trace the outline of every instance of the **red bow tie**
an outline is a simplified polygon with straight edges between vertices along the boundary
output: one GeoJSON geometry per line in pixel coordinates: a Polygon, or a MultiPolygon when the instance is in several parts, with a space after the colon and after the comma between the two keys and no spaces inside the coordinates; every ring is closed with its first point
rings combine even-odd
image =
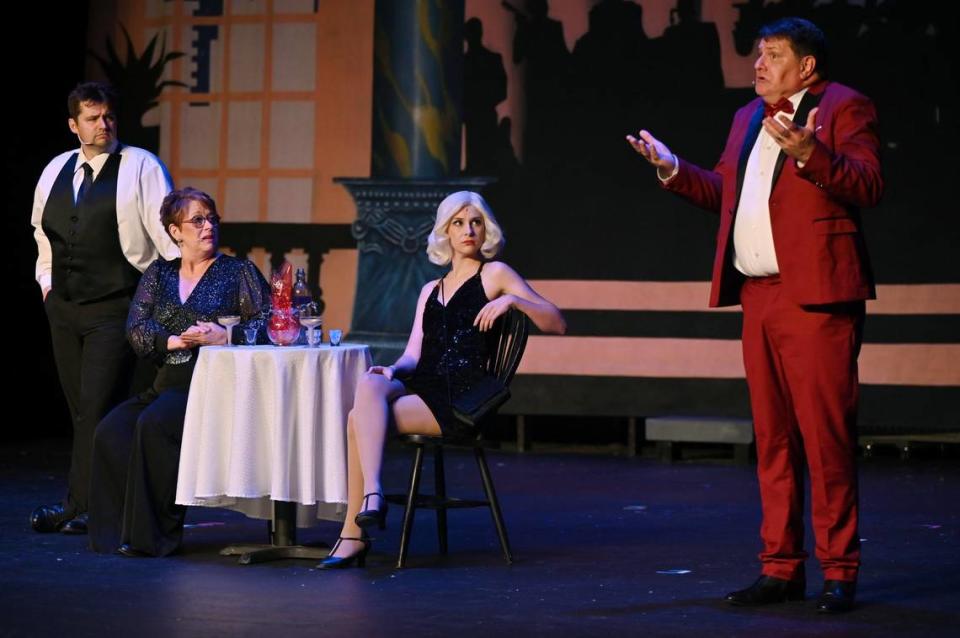
{"type": "Polygon", "coordinates": [[[786,98],[782,98],[774,104],[764,103],[764,117],[772,117],[775,113],[780,112],[788,114],[794,113],[794,108],[792,102],[786,98]]]}

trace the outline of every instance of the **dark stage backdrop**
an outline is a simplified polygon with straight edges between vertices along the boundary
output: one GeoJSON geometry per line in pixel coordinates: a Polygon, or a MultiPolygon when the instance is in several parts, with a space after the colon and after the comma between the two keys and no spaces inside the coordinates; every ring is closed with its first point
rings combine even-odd
{"type": "MultiPolygon", "coordinates": [[[[719,155],[734,111],[754,96],[749,83],[757,27],[788,10],[811,18],[825,29],[833,45],[832,77],[874,98],[880,112],[887,188],[882,204],[862,215],[878,284],[878,301],[870,303],[861,360],[861,424],[869,430],[956,431],[960,425],[960,222],[953,199],[957,181],[957,21],[952,4],[928,1],[844,2],[788,2],[552,0],[545,15],[537,14],[538,3],[515,2],[513,11],[492,0],[466,0],[466,16],[482,22],[483,38],[466,46],[464,172],[498,179],[486,192],[509,238],[504,258],[565,311],[571,330],[563,337],[533,335],[508,410],[515,413],[635,416],[690,414],[750,416],[739,347],[740,309],[712,311],[705,307],[718,219],[662,191],[649,167],[623,142],[624,134],[646,127],[687,160],[709,167],[719,155]]],[[[341,236],[349,217],[349,198],[330,180],[337,175],[360,175],[369,162],[371,54],[356,55],[373,47],[373,0],[352,3],[252,4],[239,16],[232,3],[91,3],[89,27],[83,2],[49,24],[58,34],[26,52],[31,114],[27,158],[7,152],[8,173],[17,176],[6,222],[17,247],[16,303],[32,349],[24,378],[40,378],[23,391],[39,411],[26,433],[65,430],[39,297],[32,279],[33,250],[28,221],[33,185],[45,161],[73,143],[65,133],[63,97],[75,82],[101,72],[82,52],[88,31],[90,47],[101,51],[105,34],[122,43],[118,19],[127,25],[138,51],[158,32],[186,56],[170,65],[169,74],[189,86],[165,89],[150,122],[159,123],[159,149],[179,185],[199,184],[225,203],[225,219],[254,238],[241,240],[260,265],[304,246],[298,239],[311,233],[341,236]],[[255,240],[257,224],[290,223],[290,240],[270,249],[255,240]],[[280,112],[297,119],[307,112],[307,125],[286,126],[280,112]]],[[[323,264],[328,308],[348,322],[356,255],[339,243],[323,264]]]]}
{"type": "Polygon", "coordinates": [[[42,37],[27,37],[4,45],[13,73],[9,111],[18,113],[20,123],[10,128],[4,154],[4,181],[8,194],[5,200],[4,233],[14,257],[5,281],[12,291],[2,314],[7,368],[4,397],[8,412],[5,434],[12,439],[40,437],[70,432],[69,418],[54,368],[48,329],[41,302],[40,290],[33,278],[37,253],[30,223],[30,215],[35,185],[43,168],[52,157],[77,144],[66,125],[67,116],[66,95],[84,77],[88,2],[79,0],[57,6],[55,18],[46,3],[25,3],[17,8],[23,22],[43,31],[42,37]]]}

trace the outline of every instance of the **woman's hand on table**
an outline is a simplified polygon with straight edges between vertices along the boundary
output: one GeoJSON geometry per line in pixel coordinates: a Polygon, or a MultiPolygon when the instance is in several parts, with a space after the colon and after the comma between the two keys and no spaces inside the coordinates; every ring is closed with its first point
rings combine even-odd
{"type": "Polygon", "coordinates": [[[209,345],[222,345],[226,343],[226,330],[215,323],[199,321],[196,325],[192,326],[182,333],[179,337],[190,347],[209,345]]]}

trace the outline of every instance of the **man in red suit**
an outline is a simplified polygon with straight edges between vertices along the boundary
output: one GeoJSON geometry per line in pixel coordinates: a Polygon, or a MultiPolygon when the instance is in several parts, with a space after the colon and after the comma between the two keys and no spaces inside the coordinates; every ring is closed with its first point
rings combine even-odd
{"type": "Polygon", "coordinates": [[[869,99],[842,85],[827,81],[825,38],[816,25],[798,18],[785,18],[762,28],[755,74],[756,98],[736,113],[722,156],[712,171],[682,161],[647,131],[626,138],[636,151],[656,167],[663,186],[720,215],[710,306],[743,304],[743,354],[755,428],[763,518],[760,578],[751,587],[730,593],[725,599],[732,605],[759,605],[805,598],[803,499],[803,467],[808,466],[817,557],[826,578],[816,609],[825,613],[847,611],[853,607],[860,556],[856,463],[857,359],[861,342],[865,300],[875,298],[872,275],[862,233],[859,208],[875,206],[882,192],[876,113],[869,99]]]}

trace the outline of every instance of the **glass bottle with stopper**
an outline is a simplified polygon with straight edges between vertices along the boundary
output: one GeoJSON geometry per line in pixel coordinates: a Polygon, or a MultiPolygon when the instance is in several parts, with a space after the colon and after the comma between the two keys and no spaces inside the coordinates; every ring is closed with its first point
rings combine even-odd
{"type": "MultiPolygon", "coordinates": [[[[309,313],[309,305],[312,301],[309,288],[306,282],[306,277],[304,268],[297,268],[295,276],[295,281],[292,290],[292,303],[297,312],[298,320],[309,313]]],[[[301,329],[298,334],[296,345],[308,345],[307,332],[301,329]]],[[[307,327],[302,321],[298,321],[301,326],[307,327]]]]}
{"type": "Polygon", "coordinates": [[[296,277],[292,293],[292,299],[294,307],[300,309],[304,304],[308,304],[312,302],[310,290],[306,282],[305,270],[299,267],[296,272],[296,277]]]}

